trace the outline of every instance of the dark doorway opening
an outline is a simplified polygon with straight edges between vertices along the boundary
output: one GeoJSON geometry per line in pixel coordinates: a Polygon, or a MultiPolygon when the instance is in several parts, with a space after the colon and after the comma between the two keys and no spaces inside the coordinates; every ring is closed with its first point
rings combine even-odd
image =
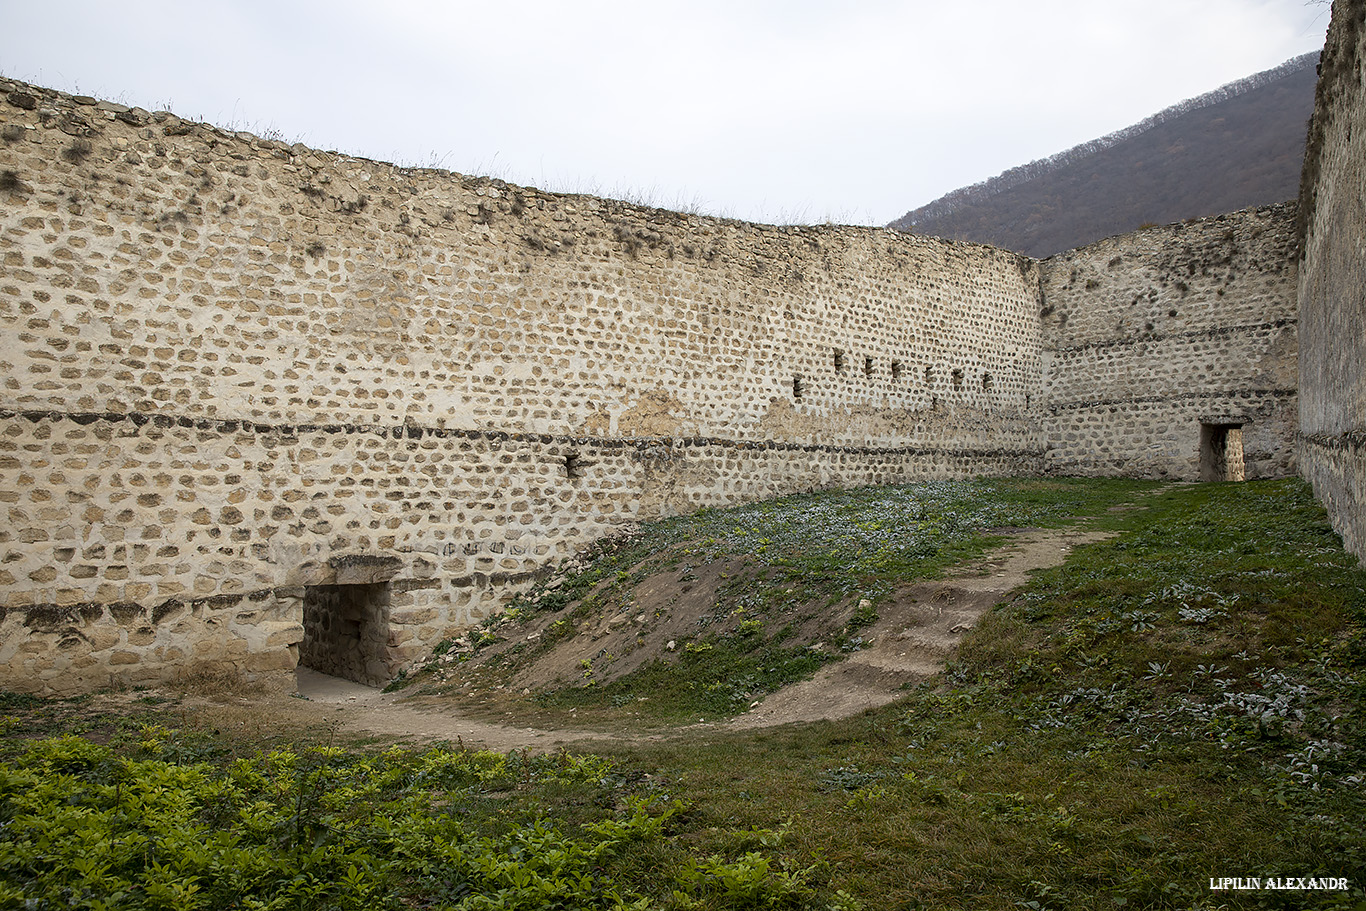
{"type": "Polygon", "coordinates": [[[322,673],[369,685],[382,685],[389,679],[387,662],[389,583],[308,586],[305,590],[303,609],[304,637],[299,647],[299,663],[322,673]]]}
{"type": "Polygon", "coordinates": [[[1201,427],[1200,480],[1206,482],[1245,481],[1245,469],[1242,430],[1242,424],[1225,424],[1203,423],[1201,427]]]}

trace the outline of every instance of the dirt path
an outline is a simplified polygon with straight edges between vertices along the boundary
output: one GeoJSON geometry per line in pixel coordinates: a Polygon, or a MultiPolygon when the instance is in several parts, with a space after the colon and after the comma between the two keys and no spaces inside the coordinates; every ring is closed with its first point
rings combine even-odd
{"type": "MultiPolygon", "coordinates": [[[[1030,571],[1061,564],[1073,547],[1105,538],[1107,534],[1066,528],[1026,531],[945,579],[905,587],[890,601],[879,606],[879,620],[862,632],[868,646],[851,654],[847,660],[827,665],[813,678],[768,696],[751,710],[727,722],[692,727],[741,730],[849,716],[894,701],[904,695],[904,685],[934,677],[981,615],[1025,582],[1030,571]]],[[[452,741],[472,747],[504,751],[516,748],[548,750],[583,741],[658,738],[661,734],[606,732],[572,729],[547,730],[478,720],[461,711],[459,696],[410,698],[299,668],[298,695],[230,700],[230,704],[200,702],[203,709],[227,716],[229,724],[325,725],[354,736],[370,736],[387,741],[452,741]]]]}
{"type": "Polygon", "coordinates": [[[824,666],[812,679],[782,689],[727,724],[733,729],[750,729],[790,723],[840,718],[891,702],[904,695],[904,687],[938,675],[964,635],[977,623],[982,614],[1026,582],[1030,571],[1060,565],[1073,547],[1107,538],[1110,534],[1069,529],[1043,529],[1021,533],[1001,547],[944,579],[905,587],[891,601],[878,606],[879,620],[863,633],[868,646],[851,654],[847,660],[824,666]]]}
{"type": "Polygon", "coordinates": [[[455,698],[420,697],[407,700],[402,693],[387,694],[378,689],[327,675],[302,667],[297,670],[299,695],[304,706],[313,706],[321,717],[339,723],[341,729],[354,734],[369,734],[395,741],[407,740],[426,741],[446,740],[477,748],[503,751],[526,747],[538,750],[548,750],[577,741],[615,739],[620,735],[578,729],[549,731],[509,724],[494,724],[463,715],[455,698]]]}

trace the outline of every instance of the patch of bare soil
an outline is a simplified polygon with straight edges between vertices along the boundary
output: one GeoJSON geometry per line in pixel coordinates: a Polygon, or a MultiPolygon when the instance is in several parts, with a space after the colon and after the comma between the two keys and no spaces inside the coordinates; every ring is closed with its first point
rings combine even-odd
{"type": "Polygon", "coordinates": [[[371,735],[392,741],[434,742],[443,740],[475,748],[503,751],[522,748],[547,750],[577,741],[615,738],[615,734],[578,730],[544,730],[512,723],[500,724],[476,719],[462,712],[459,696],[405,698],[403,693],[386,693],[374,688],[318,673],[307,668],[298,668],[300,702],[305,708],[294,706],[295,710],[316,713],[336,723],[347,733],[371,735]]]}
{"type": "MultiPolygon", "coordinates": [[[[538,691],[584,684],[589,679],[602,683],[627,675],[649,661],[674,658],[680,646],[706,624],[723,587],[741,583],[755,571],[749,561],[741,558],[678,568],[648,576],[635,587],[628,605],[603,612],[581,612],[577,601],[557,611],[535,616],[523,622],[509,620],[498,623],[493,630],[503,640],[472,655],[462,642],[435,666],[435,679],[469,677],[470,672],[486,668],[507,668],[504,689],[538,691]],[[444,662],[453,672],[440,670],[444,662]]],[[[485,686],[476,676],[466,688],[485,686]]]]}
{"type": "Polygon", "coordinates": [[[527,748],[543,752],[579,742],[618,738],[613,732],[585,730],[542,730],[533,726],[483,721],[463,710],[459,700],[448,697],[409,697],[299,667],[296,671],[297,693],[266,691],[239,686],[212,691],[199,687],[186,692],[146,690],[98,694],[82,707],[85,714],[97,718],[105,714],[119,715],[146,710],[145,699],[165,699],[156,711],[166,725],[209,727],[227,736],[258,744],[303,737],[316,741],[349,741],[422,744],[444,741],[469,748],[501,751],[527,748]]]}

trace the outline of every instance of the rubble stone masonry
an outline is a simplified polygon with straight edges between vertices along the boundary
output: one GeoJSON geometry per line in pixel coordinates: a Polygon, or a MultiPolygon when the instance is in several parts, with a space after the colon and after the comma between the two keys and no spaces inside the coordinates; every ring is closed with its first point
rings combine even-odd
{"type": "Polygon", "coordinates": [[[353,158],[0,79],[0,685],[50,693],[217,674],[287,684],[296,661],[375,683],[493,611],[538,572],[639,520],[810,489],[982,474],[1116,473],[1196,479],[1201,421],[1231,415],[1245,421],[1249,475],[1284,474],[1291,465],[1295,340],[1289,218],[1283,209],[1257,210],[1107,241],[1044,263],[992,248],[871,228],[765,226],[677,213],[353,158]]]}
{"type": "Polygon", "coordinates": [[[1349,549],[1366,561],[1366,2],[1336,0],[1326,46],[1321,61],[1315,113],[1311,122],[1300,201],[1302,242],[1298,292],[1301,322],[1299,467],[1310,481],[1349,549]]]}
{"type": "Polygon", "coordinates": [[[365,675],[384,678],[449,634],[481,619],[534,572],[637,520],[806,489],[969,474],[1035,472],[1042,466],[1042,437],[1028,410],[1039,394],[1038,265],[1013,253],[877,229],[769,227],[690,216],[340,156],[0,80],[0,371],[0,498],[1,658],[11,684],[55,691],[200,674],[267,675],[292,668],[305,633],[304,605],[330,585],[385,585],[373,607],[385,636],[365,675]],[[380,577],[344,577],[359,559],[393,558],[380,577]]]}
{"type": "Polygon", "coordinates": [[[1292,473],[1297,409],[1294,205],[1287,203],[1140,231],[1061,254],[1044,262],[1043,357],[1048,471],[1082,475],[1134,475],[1192,480],[1200,478],[1202,426],[1236,426],[1242,434],[1246,478],[1279,477],[1292,473]]]}

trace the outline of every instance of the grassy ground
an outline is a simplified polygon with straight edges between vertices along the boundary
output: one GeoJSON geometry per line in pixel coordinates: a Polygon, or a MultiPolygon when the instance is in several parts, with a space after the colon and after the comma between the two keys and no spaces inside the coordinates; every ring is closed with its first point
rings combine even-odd
{"type": "Polygon", "coordinates": [[[461,661],[454,675],[443,673],[441,662],[407,682],[412,692],[462,693],[462,703],[492,718],[512,713],[544,725],[609,724],[629,705],[635,724],[672,724],[735,715],[760,698],[863,646],[860,631],[876,619],[879,605],[905,583],[940,577],[945,569],[977,557],[1003,540],[1001,532],[1016,528],[1042,528],[1074,523],[1081,517],[1095,527],[1114,524],[1109,509],[1151,492],[1157,485],[1119,479],[979,479],[797,495],[725,510],[708,510],[647,525],[627,539],[602,542],[577,568],[533,589],[471,636],[474,654],[444,655],[461,661]],[[675,634],[650,640],[648,625],[607,638],[593,628],[602,616],[665,616],[681,609],[676,598],[643,601],[641,583],[670,574],[667,591],[707,586],[708,596],[675,634]],[[524,698],[519,674],[549,660],[565,639],[587,633],[605,646],[570,666],[572,683],[535,688],[524,698]],[[612,664],[636,648],[654,649],[655,657],[622,674],[612,664]]]}
{"type": "MultiPolygon", "coordinates": [[[[1089,514],[1117,536],[1079,549],[984,619],[939,683],[912,691],[899,704],[847,720],[740,734],[690,728],[662,741],[624,741],[594,758],[317,750],[317,735],[284,750],[295,759],[250,758],[252,743],[189,725],[174,736],[148,720],[83,716],[81,704],[8,699],[0,794],[0,907],[98,907],[48,896],[37,883],[56,863],[59,825],[31,814],[105,810],[130,797],[114,783],[142,761],[159,776],[198,761],[242,790],[232,807],[260,807],[257,834],[300,861],[265,884],[300,882],[287,905],[239,903],[240,907],[554,907],[645,906],[667,908],[1355,908],[1366,893],[1366,574],[1347,556],[1302,482],[1180,486],[1142,500],[1147,510],[1115,512],[1106,507],[1149,488],[1086,481],[1034,488],[1004,484],[970,486],[975,512],[991,513],[973,532],[1089,514]],[[1211,890],[1211,878],[1314,877],[1346,878],[1346,890],[1211,890]],[[1033,520],[1003,519],[1007,500],[1022,495],[1042,500],[1033,520]],[[83,727],[87,746],[32,738],[83,727]],[[443,814],[461,820],[459,839],[439,827],[443,814]],[[430,845],[465,844],[456,860],[430,845]],[[500,868],[483,856],[520,859],[500,868]],[[386,783],[366,790],[365,775],[386,783]]],[[[801,499],[800,517],[775,504],[698,518],[797,547],[805,567],[778,584],[866,593],[892,564],[829,559],[800,542],[815,501],[801,499]]],[[[698,538],[697,526],[681,526],[676,539],[652,529],[660,554],[738,540],[734,531],[698,538]]],[[[119,870],[148,879],[172,859],[125,851],[119,870]]],[[[158,897],[135,885],[122,907],[227,907],[158,897]]],[[[587,564],[596,585],[649,556],[629,553],[621,563],[587,564]]],[[[862,492],[862,516],[878,515],[877,497],[906,494],[862,492]]],[[[172,723],[175,705],[133,705],[172,723]]],[[[205,809],[191,801],[189,815],[166,831],[202,820],[205,809]]]]}
{"type": "Polygon", "coordinates": [[[1081,549],[1060,568],[1040,573],[1017,598],[988,617],[940,685],[913,693],[903,705],[849,721],[749,736],[622,750],[617,759],[682,775],[688,798],[711,824],[781,825],[789,821],[789,844],[829,862],[833,882],[878,907],[984,908],[1227,907],[1356,907],[1366,881],[1366,636],[1366,576],[1344,552],[1301,483],[1289,482],[1185,487],[1157,498],[1149,511],[1123,516],[1118,538],[1081,549]],[[1211,892],[1210,877],[1345,876],[1352,892],[1211,892]]]}

